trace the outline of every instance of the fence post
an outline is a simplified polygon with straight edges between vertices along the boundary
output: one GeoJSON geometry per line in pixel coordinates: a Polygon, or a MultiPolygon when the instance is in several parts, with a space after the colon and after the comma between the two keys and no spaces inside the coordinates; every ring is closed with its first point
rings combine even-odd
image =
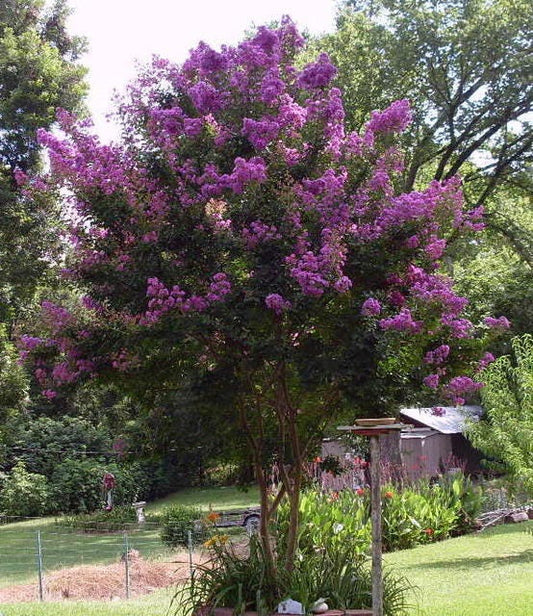
{"type": "Polygon", "coordinates": [[[37,530],[36,538],[37,548],[37,554],[36,552],[37,560],[38,573],[39,591],[39,600],[43,602],[43,561],[42,552],[41,531],[37,530]]]}
{"type": "Polygon", "coordinates": [[[194,574],[193,561],[193,543],[192,532],[190,529],[188,532],[188,547],[189,559],[190,577],[192,578],[194,574]]]}
{"type": "Polygon", "coordinates": [[[129,559],[129,545],[127,532],[124,532],[124,552],[125,574],[125,581],[126,599],[130,599],[130,582],[129,559]]]}

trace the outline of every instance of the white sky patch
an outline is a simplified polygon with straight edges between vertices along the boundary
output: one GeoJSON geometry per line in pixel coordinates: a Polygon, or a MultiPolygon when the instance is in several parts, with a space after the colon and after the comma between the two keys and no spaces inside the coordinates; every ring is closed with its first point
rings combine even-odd
{"type": "Polygon", "coordinates": [[[74,11],[68,22],[69,33],[84,36],[88,39],[89,51],[80,61],[89,68],[90,93],[87,101],[99,135],[105,141],[117,137],[117,130],[106,121],[105,117],[112,109],[111,101],[114,90],[123,91],[126,85],[136,74],[136,62],[145,63],[155,54],[180,63],[187,57],[187,52],[202,40],[217,49],[222,44],[233,45],[240,41],[251,26],[266,24],[287,14],[295,21],[299,28],[317,34],[333,31],[336,7],[335,0],[206,0],[150,0],[146,1],[120,0],[69,0],[69,5],[74,11]]]}

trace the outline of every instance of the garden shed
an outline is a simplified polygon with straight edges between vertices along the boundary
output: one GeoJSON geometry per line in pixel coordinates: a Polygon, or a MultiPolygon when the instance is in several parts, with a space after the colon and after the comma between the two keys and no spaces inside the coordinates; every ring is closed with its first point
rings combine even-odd
{"type": "Polygon", "coordinates": [[[478,420],[482,412],[481,406],[465,406],[463,407],[440,407],[443,411],[438,415],[433,412],[431,408],[404,408],[400,410],[402,421],[409,425],[402,430],[400,441],[401,456],[404,468],[410,478],[429,477],[435,476],[451,468],[459,467],[469,473],[476,473],[481,471],[481,453],[473,447],[464,435],[465,424],[467,419],[478,420]]]}

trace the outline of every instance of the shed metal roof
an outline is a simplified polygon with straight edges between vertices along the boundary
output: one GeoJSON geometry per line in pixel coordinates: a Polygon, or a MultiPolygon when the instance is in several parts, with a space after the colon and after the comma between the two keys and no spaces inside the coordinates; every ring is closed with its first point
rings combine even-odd
{"type": "Polygon", "coordinates": [[[399,411],[403,416],[416,421],[437,431],[444,434],[455,434],[464,432],[466,417],[477,422],[482,413],[482,408],[478,406],[464,406],[460,407],[439,407],[445,410],[443,415],[434,415],[431,408],[403,408],[399,411]]]}

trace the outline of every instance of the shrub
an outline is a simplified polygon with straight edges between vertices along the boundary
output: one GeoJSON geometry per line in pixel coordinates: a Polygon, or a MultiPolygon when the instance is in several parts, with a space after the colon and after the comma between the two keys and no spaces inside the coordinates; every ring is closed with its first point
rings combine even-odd
{"type": "MultiPolygon", "coordinates": [[[[475,519],[480,512],[483,500],[481,490],[460,472],[453,476],[443,477],[439,483],[431,484],[427,481],[420,481],[412,485],[400,488],[390,483],[382,487],[382,526],[383,546],[385,551],[411,548],[420,544],[436,541],[467,532],[475,526],[475,519]]],[[[312,555],[318,550],[328,550],[340,545],[349,545],[354,554],[367,554],[371,545],[370,489],[362,489],[327,493],[313,488],[305,491],[300,500],[300,523],[299,548],[305,555],[312,555]]],[[[286,504],[281,504],[278,514],[278,523],[282,538],[286,533],[289,512],[286,504]]]]}
{"type": "Polygon", "coordinates": [[[24,463],[19,462],[5,478],[3,483],[3,487],[0,493],[0,511],[4,516],[25,517],[39,516],[48,512],[50,503],[50,492],[47,480],[43,475],[28,472],[24,463]]]}
{"type": "Polygon", "coordinates": [[[99,532],[122,530],[127,528],[137,520],[135,509],[131,506],[125,505],[115,506],[111,511],[99,510],[89,514],[81,514],[64,517],[56,520],[56,524],[67,527],[87,531],[101,531],[99,532]]]}
{"type": "Polygon", "coordinates": [[[104,493],[102,487],[102,480],[105,473],[110,472],[115,476],[116,486],[113,491],[113,502],[115,506],[122,505],[129,505],[139,498],[144,496],[143,491],[145,487],[143,471],[141,467],[134,464],[128,466],[115,463],[105,463],[101,461],[85,459],[67,459],[57,466],[52,475],[51,481],[53,501],[53,513],[89,513],[101,508],[104,504],[104,493]]]}
{"type": "Polygon", "coordinates": [[[100,463],[85,459],[78,460],[66,459],[56,467],[51,478],[53,505],[54,513],[87,513],[98,509],[103,504],[102,491],[102,476],[100,463]]]}
{"type": "Polygon", "coordinates": [[[160,516],[160,521],[162,525],[160,536],[163,543],[169,547],[187,546],[189,533],[191,532],[192,539],[195,544],[200,543],[206,539],[207,535],[207,527],[202,521],[203,513],[201,509],[197,507],[191,507],[178,505],[165,508],[160,516]]]}

